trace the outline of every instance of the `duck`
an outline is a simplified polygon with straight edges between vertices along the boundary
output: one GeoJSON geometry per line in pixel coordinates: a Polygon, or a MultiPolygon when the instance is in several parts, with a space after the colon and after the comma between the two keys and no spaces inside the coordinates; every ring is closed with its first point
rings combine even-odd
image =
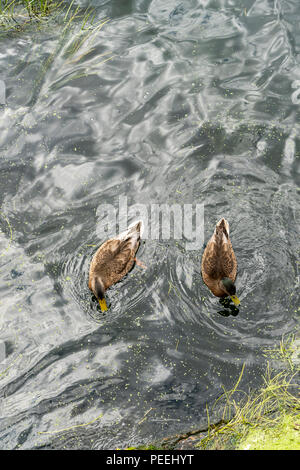
{"type": "Polygon", "coordinates": [[[215,226],[214,232],[206,246],[202,257],[201,266],[201,272],[203,280],[206,285],[215,296],[222,298],[229,296],[235,305],[236,306],[240,305],[240,301],[236,295],[236,287],[234,283],[237,275],[237,262],[236,258],[229,235],[229,222],[224,218],[220,219],[215,226]]]}
{"type": "Polygon", "coordinates": [[[142,221],[138,221],[130,225],[127,230],[121,233],[117,236],[106,241],[98,248],[93,257],[90,264],[88,287],[93,292],[99,303],[102,313],[108,310],[105,296],[105,291],[124,277],[133,267],[135,263],[144,268],[147,267],[135,257],[140,244],[142,221]]]}

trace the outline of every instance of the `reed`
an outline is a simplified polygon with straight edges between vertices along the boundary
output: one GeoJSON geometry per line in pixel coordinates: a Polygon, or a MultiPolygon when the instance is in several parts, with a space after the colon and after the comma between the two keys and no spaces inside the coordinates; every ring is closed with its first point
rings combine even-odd
{"type": "Polygon", "coordinates": [[[292,435],[299,427],[300,413],[299,386],[299,367],[292,362],[290,356],[293,349],[292,340],[287,342],[281,341],[278,349],[271,352],[276,355],[278,362],[285,363],[285,369],[276,373],[268,361],[266,373],[263,377],[263,384],[259,390],[249,394],[241,391],[238,387],[244,372],[244,365],[236,384],[231,391],[225,391],[215,403],[214,408],[224,402],[221,424],[217,426],[211,426],[208,418],[208,431],[206,435],[197,446],[203,449],[216,449],[245,448],[249,436],[260,435],[260,441],[269,438],[265,436],[287,433],[289,430],[292,435]],[[237,402],[235,396],[237,392],[243,393],[245,397],[237,402]],[[288,429],[285,423],[290,423],[288,429]]]}
{"type": "Polygon", "coordinates": [[[45,23],[48,20],[56,20],[63,23],[65,28],[70,28],[74,21],[81,21],[81,30],[89,28],[93,25],[95,18],[94,10],[90,7],[82,8],[74,3],[74,0],[67,2],[63,0],[0,0],[0,33],[11,32],[24,30],[28,25],[45,23]]]}
{"type": "Polygon", "coordinates": [[[59,3],[57,0],[0,0],[0,14],[7,15],[13,14],[17,7],[27,11],[29,15],[44,15],[50,12],[52,8],[56,8],[59,3]]]}
{"type": "Polygon", "coordinates": [[[0,0],[0,31],[1,33],[17,31],[34,22],[40,22],[59,7],[59,2],[52,0],[0,0]]]}

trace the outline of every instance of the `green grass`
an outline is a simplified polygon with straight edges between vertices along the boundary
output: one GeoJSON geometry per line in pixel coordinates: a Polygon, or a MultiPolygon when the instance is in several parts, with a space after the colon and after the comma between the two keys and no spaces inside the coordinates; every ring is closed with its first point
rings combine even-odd
{"type": "Polygon", "coordinates": [[[17,30],[34,21],[42,21],[42,19],[59,8],[64,3],[52,0],[0,0],[0,25],[1,31],[10,31],[17,30]]]}
{"type": "MultiPolygon", "coordinates": [[[[75,4],[73,0],[69,3],[59,0],[0,0],[0,31],[2,34],[6,32],[22,31],[27,27],[34,24],[42,25],[49,20],[53,20],[59,17],[59,22],[64,24],[66,28],[69,28],[75,20],[80,21],[82,30],[89,28],[93,25],[95,18],[95,13],[93,8],[89,7],[83,8],[75,4]]],[[[100,26],[97,23],[95,27],[100,26]]]]}
{"type": "Polygon", "coordinates": [[[204,449],[215,449],[242,448],[251,442],[254,442],[256,435],[258,442],[262,435],[266,435],[265,445],[270,445],[272,434],[276,435],[277,446],[286,446],[287,442],[280,442],[278,430],[288,426],[290,423],[290,442],[292,446],[294,432],[299,424],[299,418],[300,404],[295,385],[293,381],[295,374],[290,374],[284,371],[272,376],[268,366],[267,374],[264,378],[264,384],[259,391],[252,395],[247,396],[241,403],[236,403],[233,396],[233,392],[227,392],[222,396],[226,401],[223,413],[224,424],[215,428],[209,428],[207,435],[200,443],[199,446],[204,449]]]}
{"type": "Polygon", "coordinates": [[[55,9],[64,2],[57,0],[0,0],[0,14],[5,15],[11,15],[15,14],[18,8],[23,10],[22,11],[27,12],[29,16],[44,15],[48,14],[51,10],[55,9]]]}
{"type": "Polygon", "coordinates": [[[273,371],[268,363],[267,370],[263,378],[263,384],[261,388],[252,394],[246,395],[243,400],[236,402],[235,396],[244,371],[243,367],[236,385],[231,391],[227,391],[216,401],[215,406],[225,401],[223,411],[222,424],[216,427],[210,425],[208,415],[208,432],[198,445],[201,449],[300,449],[300,435],[299,364],[293,362],[292,358],[299,349],[298,343],[292,337],[285,341],[281,340],[279,348],[271,350],[271,356],[276,358],[277,365],[284,365],[284,369],[277,373],[273,371]]]}

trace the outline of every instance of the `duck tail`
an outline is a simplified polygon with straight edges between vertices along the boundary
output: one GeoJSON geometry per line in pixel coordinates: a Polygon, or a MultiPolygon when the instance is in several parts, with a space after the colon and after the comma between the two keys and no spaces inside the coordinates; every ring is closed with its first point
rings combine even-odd
{"type": "Polygon", "coordinates": [[[226,240],[226,242],[229,238],[229,224],[224,217],[216,224],[215,231],[215,233],[218,239],[219,238],[221,241],[223,238],[223,234],[226,240]]]}
{"type": "Polygon", "coordinates": [[[129,233],[136,232],[137,232],[141,235],[143,228],[143,224],[142,220],[138,220],[129,225],[128,229],[129,233]]]}
{"type": "Polygon", "coordinates": [[[137,221],[136,221],[129,225],[128,229],[125,231],[119,234],[117,238],[121,239],[122,240],[129,239],[127,238],[133,237],[138,240],[139,240],[142,234],[143,226],[143,224],[141,220],[137,221]]]}

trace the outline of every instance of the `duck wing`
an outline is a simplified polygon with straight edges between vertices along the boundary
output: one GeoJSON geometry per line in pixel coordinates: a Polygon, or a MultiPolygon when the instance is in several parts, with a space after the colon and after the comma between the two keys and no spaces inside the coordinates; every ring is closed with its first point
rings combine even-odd
{"type": "Polygon", "coordinates": [[[229,236],[229,224],[223,217],[216,225],[214,233],[208,243],[203,255],[202,264],[202,273],[207,277],[214,280],[221,279],[225,277],[228,277],[234,281],[236,277],[237,269],[237,263],[236,259],[229,236]]]}
{"type": "Polygon", "coordinates": [[[102,245],[100,247],[95,254],[92,260],[90,272],[90,276],[97,275],[95,276],[100,276],[104,284],[106,290],[108,288],[113,284],[117,282],[128,273],[133,266],[135,254],[139,246],[139,237],[128,234],[128,237],[120,237],[108,240],[102,245]]]}

